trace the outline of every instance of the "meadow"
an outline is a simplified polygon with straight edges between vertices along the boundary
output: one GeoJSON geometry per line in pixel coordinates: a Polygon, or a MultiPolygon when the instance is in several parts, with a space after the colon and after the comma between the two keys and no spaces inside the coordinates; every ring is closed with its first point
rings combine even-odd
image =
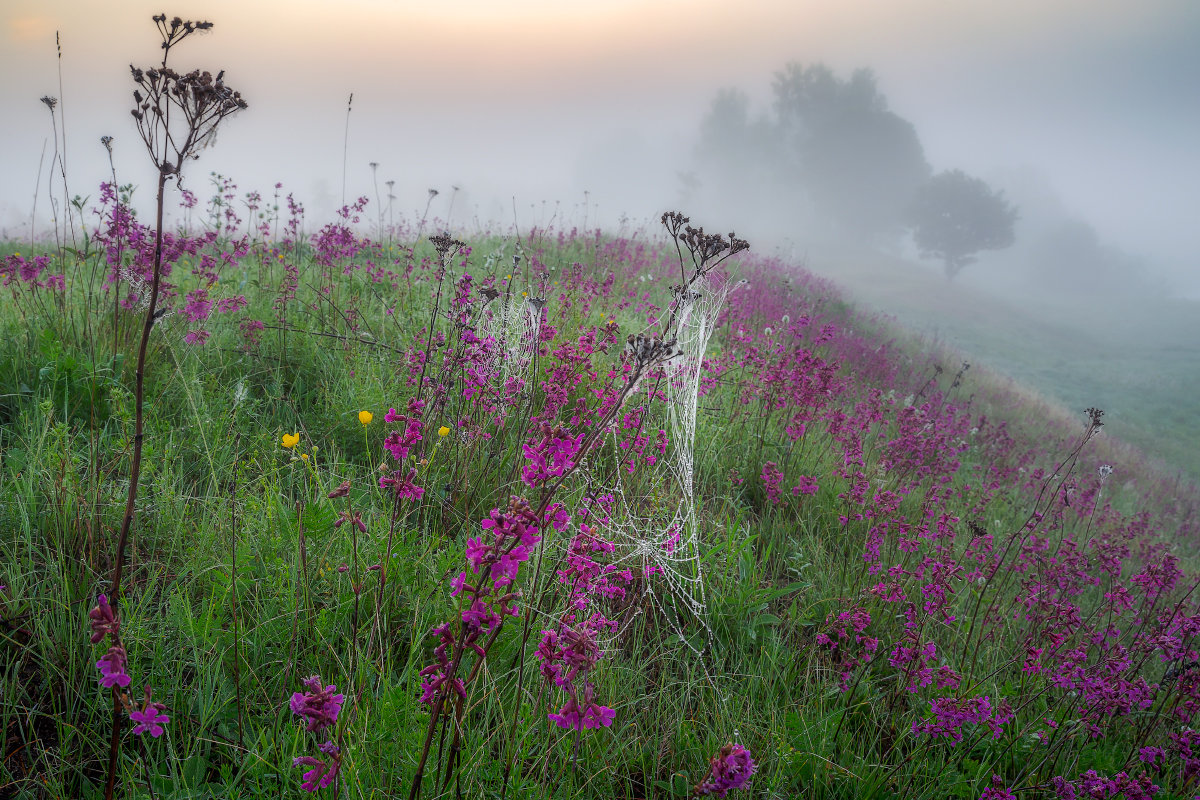
{"type": "Polygon", "coordinates": [[[166,191],[222,118],[245,107],[217,76],[168,72],[168,52],[194,25],[162,18],[163,68],[135,72],[138,127],[160,173],[155,223],[138,219],[114,181],[51,240],[0,245],[0,730],[0,796],[27,798],[421,797],[608,798],[1179,798],[1196,796],[1200,764],[1200,624],[1194,551],[1200,508],[1196,491],[1104,431],[1103,409],[1061,409],[847,301],[831,283],[670,211],[657,229],[619,237],[596,230],[451,231],[424,216],[386,226],[363,197],[316,224],[279,185],[271,202],[222,180],[208,201],[166,191]],[[163,135],[166,106],[185,109],[187,137],[163,135]],[[192,228],[163,223],[166,201],[193,210],[192,228]]]}
{"type": "MultiPolygon", "coordinates": [[[[928,348],[947,342],[974,361],[984,363],[1072,409],[1096,404],[1106,410],[1107,431],[1155,456],[1160,471],[1179,473],[1192,484],[1200,479],[1200,456],[1193,445],[1200,435],[1196,398],[1200,392],[1200,302],[1168,295],[1133,291],[1120,295],[1090,290],[1084,283],[1066,295],[1015,278],[1003,289],[951,282],[907,260],[862,249],[852,255],[825,253],[813,259],[813,266],[836,279],[856,302],[887,309],[903,327],[926,338],[928,348]]],[[[980,273],[1002,267],[985,263],[978,266],[980,273]]]]}

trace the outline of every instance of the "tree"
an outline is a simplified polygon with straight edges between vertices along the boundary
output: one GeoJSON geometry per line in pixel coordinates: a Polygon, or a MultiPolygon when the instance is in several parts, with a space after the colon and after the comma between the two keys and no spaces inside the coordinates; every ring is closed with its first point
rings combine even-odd
{"type": "Polygon", "coordinates": [[[984,250],[998,250],[1011,246],[1015,240],[1014,227],[1018,216],[1017,209],[1005,200],[1002,191],[993,191],[983,180],[969,176],[958,169],[940,173],[929,180],[918,192],[910,210],[910,224],[914,231],[914,238],[922,257],[941,258],[948,279],[953,279],[961,270],[975,261],[975,253],[984,250]]]}
{"type": "Polygon", "coordinates": [[[903,227],[904,212],[919,187],[929,179],[930,171],[914,126],[888,109],[886,97],[879,92],[873,72],[865,69],[856,70],[847,81],[839,78],[823,63],[805,67],[792,63],[776,75],[773,85],[774,101],[780,144],[814,206],[849,235],[873,237],[896,232],[903,227]]]}

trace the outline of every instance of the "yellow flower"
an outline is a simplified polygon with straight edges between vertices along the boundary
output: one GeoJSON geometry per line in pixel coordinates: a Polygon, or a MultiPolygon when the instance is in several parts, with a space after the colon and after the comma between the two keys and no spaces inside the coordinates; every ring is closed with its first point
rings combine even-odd
{"type": "Polygon", "coordinates": [[[368,411],[364,410],[359,412],[358,417],[360,423],[364,426],[368,425],[372,422],[373,418],[373,414],[368,411]]]}
{"type": "Polygon", "coordinates": [[[300,439],[298,433],[294,434],[284,434],[282,437],[282,446],[286,449],[290,449],[299,443],[300,439]]]}
{"type": "Polygon", "coordinates": [[[306,462],[308,461],[310,457],[308,453],[304,453],[302,454],[301,454],[300,458],[306,462]]]}
{"type": "Polygon", "coordinates": [[[445,437],[450,432],[450,428],[446,426],[441,426],[438,430],[439,437],[445,437]]]}

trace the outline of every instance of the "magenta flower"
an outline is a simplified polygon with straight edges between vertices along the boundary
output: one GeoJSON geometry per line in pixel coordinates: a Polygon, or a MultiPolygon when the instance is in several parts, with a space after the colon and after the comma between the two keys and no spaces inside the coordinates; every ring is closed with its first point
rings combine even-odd
{"type": "Polygon", "coordinates": [[[98,643],[107,635],[116,635],[119,629],[119,623],[112,608],[109,604],[105,593],[98,596],[97,606],[88,612],[92,632],[89,640],[94,644],[98,643]]]}
{"type": "Polygon", "coordinates": [[[819,485],[815,479],[807,476],[799,476],[797,483],[792,489],[793,495],[813,495],[818,491],[819,485]]]}
{"type": "Polygon", "coordinates": [[[323,686],[319,676],[313,675],[303,681],[308,692],[292,694],[290,706],[294,714],[303,717],[307,722],[306,731],[318,732],[336,723],[345,695],[336,694],[336,685],[323,686]]]}
{"type": "Polygon", "coordinates": [[[424,492],[423,488],[415,484],[414,480],[417,476],[416,470],[411,468],[406,476],[401,470],[393,471],[390,476],[380,477],[379,484],[381,489],[392,489],[398,498],[403,499],[420,500],[424,492]]]}
{"type": "Polygon", "coordinates": [[[151,690],[148,685],[145,689],[145,697],[142,708],[130,712],[130,720],[137,723],[132,731],[136,736],[148,731],[153,738],[158,738],[164,732],[163,725],[169,723],[170,719],[165,713],[166,708],[163,704],[151,701],[151,690]]]}
{"type": "Polygon", "coordinates": [[[713,795],[724,798],[730,790],[744,788],[757,768],[748,750],[737,744],[729,743],[722,747],[711,760],[709,775],[695,790],[698,795],[713,795]]]}
{"type": "Polygon", "coordinates": [[[321,788],[326,788],[334,781],[340,770],[341,751],[332,741],[328,741],[318,747],[321,752],[330,757],[329,762],[310,756],[296,757],[293,762],[294,766],[304,766],[312,768],[303,774],[302,788],[309,792],[314,792],[321,788]]]}
{"type": "Polygon", "coordinates": [[[585,684],[582,700],[573,692],[559,712],[549,714],[548,718],[560,727],[577,730],[610,727],[615,717],[615,710],[598,704],[594,702],[594,690],[592,684],[589,682],[585,684]]]}
{"type": "Polygon", "coordinates": [[[1011,792],[1005,785],[1001,776],[993,775],[992,782],[992,786],[985,789],[979,800],[1017,800],[1016,795],[1011,792]]]}
{"type": "Polygon", "coordinates": [[[108,688],[118,685],[122,687],[128,686],[132,680],[126,672],[127,660],[126,650],[118,645],[113,645],[96,663],[96,667],[102,672],[101,685],[108,688]]]}

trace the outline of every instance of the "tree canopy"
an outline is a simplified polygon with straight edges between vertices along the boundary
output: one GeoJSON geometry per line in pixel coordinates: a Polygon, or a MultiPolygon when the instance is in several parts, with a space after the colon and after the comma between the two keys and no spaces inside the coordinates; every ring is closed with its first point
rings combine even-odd
{"type": "Polygon", "coordinates": [[[760,193],[769,186],[776,196],[808,208],[816,221],[827,221],[841,234],[873,239],[902,231],[905,211],[917,189],[927,180],[931,172],[914,126],[890,110],[871,70],[860,69],[844,80],[823,64],[805,66],[792,62],[774,76],[770,111],[752,120],[747,95],[737,90],[721,90],[702,123],[696,155],[702,171],[720,192],[760,193]]]}
{"type": "Polygon", "coordinates": [[[997,250],[1011,246],[1015,240],[1014,228],[1018,215],[1017,209],[1006,201],[1002,192],[993,190],[983,180],[970,176],[958,169],[937,174],[918,191],[910,210],[910,224],[913,229],[915,242],[922,256],[942,259],[948,280],[954,278],[961,270],[975,261],[975,254],[982,250],[997,250]]]}

